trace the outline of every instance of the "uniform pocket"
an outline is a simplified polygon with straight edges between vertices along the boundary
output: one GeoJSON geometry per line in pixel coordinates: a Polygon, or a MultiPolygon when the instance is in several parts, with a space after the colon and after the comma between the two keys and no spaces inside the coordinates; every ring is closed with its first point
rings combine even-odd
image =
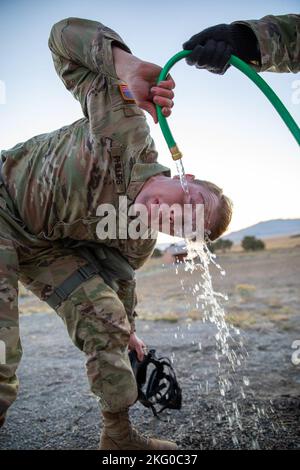
{"type": "Polygon", "coordinates": [[[142,109],[140,109],[137,105],[133,104],[122,104],[112,108],[113,112],[121,111],[124,115],[126,117],[140,116],[145,118],[145,115],[142,109]]]}

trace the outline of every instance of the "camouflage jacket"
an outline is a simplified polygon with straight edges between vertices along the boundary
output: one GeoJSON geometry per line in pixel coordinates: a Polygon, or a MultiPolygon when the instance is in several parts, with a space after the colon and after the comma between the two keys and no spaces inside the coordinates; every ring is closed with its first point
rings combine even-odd
{"type": "Polygon", "coordinates": [[[293,72],[295,73],[300,71],[300,15],[296,14],[290,14],[286,15],[278,16],[269,15],[264,17],[259,20],[238,21],[234,24],[244,24],[251,27],[257,38],[261,55],[261,65],[253,64],[257,71],[286,72],[293,72]]]}
{"type": "MultiPolygon", "coordinates": [[[[96,215],[97,207],[103,203],[111,203],[118,210],[119,195],[127,196],[130,207],[146,180],[154,175],[163,173],[170,177],[170,170],[157,162],[157,154],[143,111],[133,102],[127,99],[120,88],[121,82],[116,75],[112,52],[112,43],[130,52],[118,34],[98,22],[73,18],[69,18],[54,25],[50,34],[49,43],[56,71],[66,87],[81,104],[84,117],[72,124],[50,133],[37,136],[6,151],[2,151],[4,181],[20,215],[30,232],[39,239],[54,240],[68,239],[98,242],[96,227],[101,217],[96,215]]],[[[103,239],[99,242],[118,249],[134,269],[139,268],[152,253],[156,239],[103,239]]],[[[124,305],[132,305],[131,299],[128,303],[124,295],[124,305]]],[[[131,290],[130,299],[134,298],[131,290]]]]}
{"type": "MultiPolygon", "coordinates": [[[[96,232],[96,226],[100,218],[96,213],[97,207],[102,203],[113,203],[117,210],[120,195],[126,195],[130,206],[147,179],[156,174],[163,173],[169,176],[171,171],[157,162],[157,153],[143,112],[135,103],[124,100],[119,86],[122,82],[117,78],[114,66],[112,52],[112,42],[129,51],[120,36],[100,23],[76,18],[69,18],[54,25],[50,35],[49,44],[56,70],[66,87],[80,103],[85,117],[72,124],[53,132],[37,136],[6,151],[2,151],[4,182],[19,212],[30,232],[41,238],[52,240],[68,238],[79,240],[99,241],[96,232]]],[[[106,240],[106,244],[118,248],[128,259],[134,268],[139,267],[151,253],[156,240],[118,240],[106,240]]]]}

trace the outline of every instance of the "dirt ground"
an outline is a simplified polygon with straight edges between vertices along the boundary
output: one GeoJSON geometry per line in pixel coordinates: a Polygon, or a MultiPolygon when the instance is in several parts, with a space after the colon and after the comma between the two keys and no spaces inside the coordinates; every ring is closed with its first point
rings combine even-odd
{"type": "MultiPolygon", "coordinates": [[[[291,449],[300,448],[300,366],[292,363],[293,342],[300,339],[300,248],[278,249],[253,254],[237,253],[221,255],[217,258],[228,274],[224,277],[213,270],[215,290],[228,293],[229,299],[226,305],[227,320],[240,329],[243,342],[248,354],[247,359],[233,375],[234,386],[225,399],[220,395],[218,381],[221,373],[216,359],[215,326],[203,321],[201,316],[189,301],[179,285],[182,278],[187,288],[193,281],[181,266],[177,276],[173,265],[162,266],[159,259],[152,260],[138,275],[139,311],[138,333],[150,347],[155,348],[159,354],[171,357],[184,394],[182,410],[164,412],[159,420],[153,418],[150,411],[137,404],[132,408],[132,418],[136,425],[148,435],[153,434],[175,440],[181,449],[240,449],[244,448],[291,449]],[[245,398],[241,397],[239,391],[247,376],[251,385],[244,386],[245,398]],[[237,408],[241,419],[230,421],[237,408]]],[[[93,449],[97,447],[101,423],[96,401],[90,393],[84,370],[84,357],[73,346],[60,319],[31,297],[24,295],[20,298],[22,339],[24,355],[19,371],[21,386],[18,400],[11,409],[6,425],[0,432],[0,449],[93,449]]]]}

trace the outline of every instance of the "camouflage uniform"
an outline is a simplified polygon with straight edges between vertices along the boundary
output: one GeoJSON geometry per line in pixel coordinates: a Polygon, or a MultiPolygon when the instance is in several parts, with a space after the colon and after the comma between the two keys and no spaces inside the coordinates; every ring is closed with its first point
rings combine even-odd
{"type": "Polygon", "coordinates": [[[261,65],[254,64],[255,69],[260,72],[264,71],[279,72],[293,72],[295,73],[300,71],[300,15],[296,14],[291,14],[287,15],[277,16],[269,15],[264,17],[259,20],[237,21],[232,24],[243,24],[249,26],[253,31],[257,38],[261,56],[261,65]]]}
{"type": "MultiPolygon", "coordinates": [[[[21,357],[17,304],[19,280],[42,300],[46,300],[58,285],[87,262],[72,244],[88,242],[96,248],[100,243],[118,249],[134,269],[140,267],[151,254],[155,244],[154,239],[133,239],[99,240],[95,229],[101,217],[95,214],[100,203],[111,203],[118,209],[118,196],[127,195],[130,207],[147,178],[162,173],[170,177],[170,170],[157,162],[157,154],[143,111],[122,96],[113,62],[112,43],[130,52],[118,34],[98,22],[69,18],[54,25],[49,42],[56,70],[66,87],[80,102],[85,117],[70,125],[48,134],[40,135],[1,153],[3,164],[3,182],[0,186],[0,338],[6,344],[6,364],[0,364],[0,416],[16,398],[18,383],[15,373],[21,357]]],[[[66,325],[71,339],[87,356],[87,372],[92,391],[98,396],[102,407],[106,411],[117,412],[132,404],[137,396],[136,384],[128,358],[127,349],[130,331],[134,331],[135,303],[134,281],[120,283],[118,293],[105,283],[100,275],[94,275],[83,283],[57,308],[57,312],[66,325]]]]}

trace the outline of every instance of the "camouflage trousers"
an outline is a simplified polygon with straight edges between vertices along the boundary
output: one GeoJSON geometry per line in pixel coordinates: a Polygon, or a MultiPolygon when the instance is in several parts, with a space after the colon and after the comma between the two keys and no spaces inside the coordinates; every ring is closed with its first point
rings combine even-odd
{"type": "MultiPolygon", "coordinates": [[[[64,248],[60,242],[50,242],[39,239],[26,231],[17,220],[18,216],[4,187],[0,185],[0,417],[17,398],[18,384],[16,373],[22,354],[19,332],[18,297],[18,279],[41,300],[46,299],[61,282],[80,267],[86,264],[86,260],[81,257],[72,249],[64,248]]],[[[107,285],[99,275],[95,275],[78,286],[73,292],[57,309],[57,313],[63,321],[74,344],[86,354],[86,364],[87,374],[92,392],[98,397],[102,411],[118,412],[133,404],[137,398],[137,387],[128,356],[128,344],[130,332],[130,325],[123,305],[116,292],[107,285]]]]}

